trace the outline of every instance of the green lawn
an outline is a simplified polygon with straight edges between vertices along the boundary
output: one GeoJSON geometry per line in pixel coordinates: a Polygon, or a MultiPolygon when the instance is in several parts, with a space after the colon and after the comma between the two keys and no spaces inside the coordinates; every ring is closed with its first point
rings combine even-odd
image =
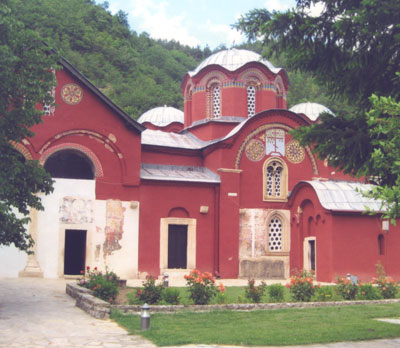
{"type": "Polygon", "coordinates": [[[242,312],[236,311],[214,311],[203,313],[196,313],[184,312],[173,314],[151,314],[151,328],[147,331],[140,331],[140,317],[136,315],[125,316],[115,312],[111,317],[133,334],[140,334],[159,346],[191,344],[209,344],[242,345],[248,346],[255,345],[293,345],[388,338],[400,336],[400,325],[391,324],[373,320],[377,318],[383,318],[400,317],[400,304],[370,305],[300,309],[292,309],[261,311],[242,312]]]}
{"type": "MultiPolygon", "coordinates": [[[[244,303],[249,302],[245,297],[245,286],[231,286],[225,288],[225,304],[238,303],[244,303]]],[[[170,287],[178,290],[180,294],[180,304],[188,305],[193,303],[189,298],[189,292],[187,287],[170,287]]],[[[333,301],[341,301],[343,300],[340,296],[336,294],[334,290],[334,286],[330,286],[332,295],[333,296],[326,300],[333,301]]],[[[284,302],[288,302],[292,301],[292,299],[289,290],[290,289],[284,288],[284,302]]],[[[269,298],[268,292],[267,290],[262,298],[262,303],[275,302],[269,298]]],[[[136,290],[140,288],[132,288],[132,294],[127,296],[135,300],[136,290]]],[[[216,304],[216,299],[215,297],[211,300],[211,304],[216,304]]],[[[318,300],[315,296],[312,300],[318,300]]]]}

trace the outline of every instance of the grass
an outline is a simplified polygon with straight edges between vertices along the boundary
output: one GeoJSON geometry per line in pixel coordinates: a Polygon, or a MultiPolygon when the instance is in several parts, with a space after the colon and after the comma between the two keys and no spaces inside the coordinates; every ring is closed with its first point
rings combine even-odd
{"type": "Polygon", "coordinates": [[[151,314],[151,328],[147,331],[140,331],[140,317],[136,315],[123,315],[117,312],[112,313],[112,318],[127,329],[131,334],[140,334],[159,346],[194,344],[249,345],[273,345],[280,346],[364,340],[400,337],[400,325],[391,324],[374,320],[376,318],[388,318],[399,317],[400,309],[400,304],[386,304],[384,305],[369,305],[338,307],[332,307],[243,312],[235,311],[214,311],[202,313],[183,312],[172,314],[151,314]]]}

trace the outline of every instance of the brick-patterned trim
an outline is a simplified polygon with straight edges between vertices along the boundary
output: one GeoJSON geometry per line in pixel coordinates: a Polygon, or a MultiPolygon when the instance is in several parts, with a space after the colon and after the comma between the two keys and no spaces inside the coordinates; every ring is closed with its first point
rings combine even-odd
{"type": "Polygon", "coordinates": [[[18,143],[14,141],[10,141],[11,145],[19,152],[23,155],[26,160],[33,160],[33,157],[31,153],[27,147],[20,143],[18,143]]]}
{"type": "Polygon", "coordinates": [[[103,171],[101,163],[97,156],[90,149],[85,146],[79,144],[73,143],[64,143],[52,147],[46,150],[41,156],[39,160],[42,166],[50,156],[57,152],[65,150],[75,150],[83,153],[89,158],[93,165],[95,170],[95,177],[103,177],[103,171]]]}

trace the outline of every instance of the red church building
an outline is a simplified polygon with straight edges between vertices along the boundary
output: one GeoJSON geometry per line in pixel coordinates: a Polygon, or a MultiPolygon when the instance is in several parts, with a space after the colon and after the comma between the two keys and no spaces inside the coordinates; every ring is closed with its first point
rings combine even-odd
{"type": "Polygon", "coordinates": [[[187,73],[182,84],[184,111],[165,106],[150,110],[135,121],[104,95],[67,61],[61,61],[62,69],[56,72],[58,84],[53,93],[58,108],[46,108],[42,123],[34,127],[35,136],[15,145],[26,158],[40,161],[55,179],[55,190],[52,195],[42,197],[45,211],[32,211],[29,230],[36,241],[35,255],[29,257],[13,248],[0,248],[0,259],[5,268],[0,276],[36,275],[52,278],[76,275],[87,265],[114,270],[123,278],[140,278],[148,274],[182,276],[195,268],[228,278],[287,279],[293,269],[315,270],[317,280],[329,282],[350,272],[367,281],[374,276],[377,262],[381,261],[389,275],[400,280],[399,228],[380,219],[379,215],[371,216],[364,214],[367,207],[378,211],[381,205],[362,196],[358,191],[368,189],[368,185],[336,171],[314,156],[309,147],[303,147],[289,134],[292,129],[318,122],[319,112],[330,111],[318,104],[306,103],[287,109],[286,95],[290,85],[284,69],[277,68],[254,52],[231,49],[216,53],[205,60],[193,71],[187,73]]]}

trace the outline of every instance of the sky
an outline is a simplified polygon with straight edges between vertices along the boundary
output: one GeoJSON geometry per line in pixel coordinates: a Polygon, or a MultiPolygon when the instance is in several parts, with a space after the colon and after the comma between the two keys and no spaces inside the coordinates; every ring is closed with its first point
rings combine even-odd
{"type": "MultiPolygon", "coordinates": [[[[295,4],[295,0],[109,0],[109,10],[114,14],[120,10],[128,14],[128,21],[131,29],[139,33],[146,32],[154,39],[174,40],[186,45],[203,48],[207,46],[212,50],[221,44],[230,47],[234,44],[239,44],[247,40],[244,36],[230,26],[240,17],[255,8],[266,8],[271,11],[273,10],[282,11],[292,8],[295,4]]],[[[99,0],[98,4],[104,2],[99,0]]]]}

